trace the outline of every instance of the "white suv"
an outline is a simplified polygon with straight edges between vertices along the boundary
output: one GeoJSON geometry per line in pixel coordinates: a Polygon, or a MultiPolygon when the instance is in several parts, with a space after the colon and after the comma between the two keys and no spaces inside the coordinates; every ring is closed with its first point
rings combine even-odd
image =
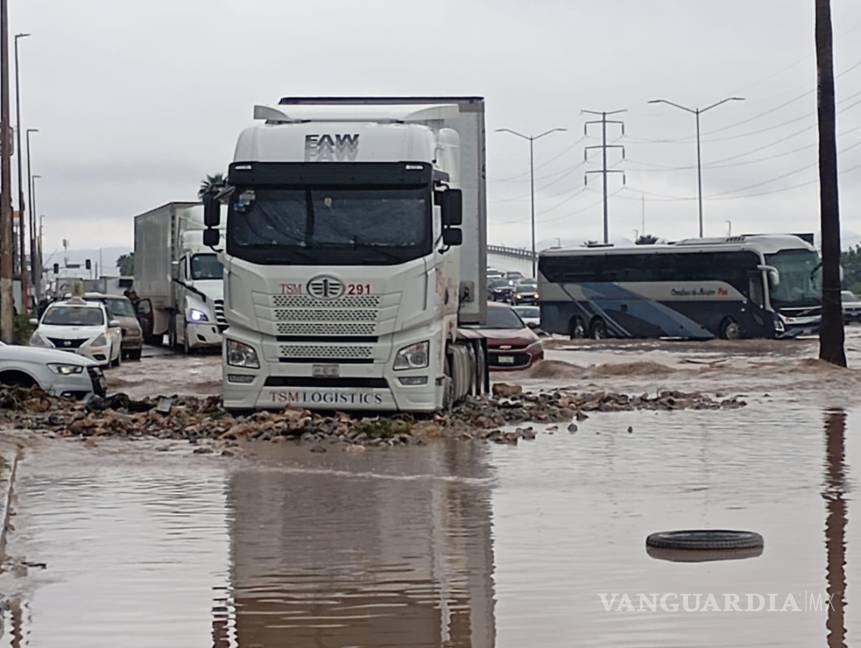
{"type": "Polygon", "coordinates": [[[119,366],[121,362],[122,333],[119,321],[110,320],[105,306],[100,302],[87,302],[81,299],[74,298],[50,304],[42,316],[41,321],[30,320],[37,327],[30,340],[30,346],[52,348],[75,353],[91,359],[101,366],[119,366]]]}

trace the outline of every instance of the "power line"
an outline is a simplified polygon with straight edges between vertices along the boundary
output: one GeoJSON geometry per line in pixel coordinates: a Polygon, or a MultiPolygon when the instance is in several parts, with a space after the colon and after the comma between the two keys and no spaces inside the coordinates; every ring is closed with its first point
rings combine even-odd
{"type": "MultiPolygon", "coordinates": [[[[535,166],[534,169],[538,170],[543,168],[577,147],[588,137],[584,135],[556,155],[535,166]]],[[[492,182],[506,182],[528,177],[530,173],[529,170],[509,177],[492,179],[492,182]]],[[[548,178],[556,175],[556,173],[544,177],[548,178]]]]}

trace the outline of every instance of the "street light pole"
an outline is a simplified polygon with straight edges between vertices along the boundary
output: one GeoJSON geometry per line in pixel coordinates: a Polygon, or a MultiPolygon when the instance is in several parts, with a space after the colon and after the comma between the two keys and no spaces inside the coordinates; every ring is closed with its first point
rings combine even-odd
{"type": "Polygon", "coordinates": [[[498,128],[495,132],[506,132],[529,141],[530,165],[530,194],[531,216],[531,240],[532,262],[532,277],[537,278],[536,259],[535,199],[534,176],[534,141],[555,132],[563,132],[568,130],[565,128],[553,128],[537,135],[526,135],[507,128],[498,128]]]}
{"type": "Polygon", "coordinates": [[[702,180],[701,143],[700,115],[729,101],[743,101],[744,97],[727,97],[704,108],[690,108],[665,99],[658,99],[650,100],[648,103],[652,104],[661,103],[667,104],[695,115],[696,123],[697,161],[698,189],[699,236],[699,238],[703,238],[703,203],[702,180]]]}
{"type": "Polygon", "coordinates": [[[31,159],[30,135],[33,133],[38,133],[40,129],[30,128],[26,130],[27,163],[29,220],[31,268],[32,274],[32,285],[34,286],[37,296],[41,296],[41,272],[36,268],[40,268],[41,260],[37,257],[36,250],[36,241],[37,215],[33,203],[33,181],[31,159]]]}
{"type": "MultiPolygon", "coordinates": [[[[30,204],[32,213],[36,215],[36,180],[43,177],[40,175],[32,175],[31,186],[31,193],[30,204]]],[[[41,249],[40,245],[34,258],[38,261],[38,272],[39,282],[41,282],[41,270],[42,268],[41,249]]]]}
{"type": "MultiPolygon", "coordinates": [[[[18,192],[19,238],[19,256],[20,274],[22,286],[22,302],[24,311],[28,312],[29,274],[26,267],[26,255],[25,236],[26,230],[24,216],[25,209],[23,187],[22,154],[21,136],[22,132],[21,121],[20,80],[19,53],[19,40],[30,36],[30,33],[20,33],[15,35],[14,40],[15,64],[16,119],[16,128],[18,192]]],[[[29,261],[33,263],[32,254],[29,261]]]]}
{"type": "Polygon", "coordinates": [[[8,344],[14,343],[14,299],[12,275],[12,254],[14,247],[12,220],[11,183],[11,152],[9,90],[8,31],[8,0],[0,0],[0,143],[3,147],[0,151],[0,185],[2,189],[0,196],[0,340],[8,344]]]}

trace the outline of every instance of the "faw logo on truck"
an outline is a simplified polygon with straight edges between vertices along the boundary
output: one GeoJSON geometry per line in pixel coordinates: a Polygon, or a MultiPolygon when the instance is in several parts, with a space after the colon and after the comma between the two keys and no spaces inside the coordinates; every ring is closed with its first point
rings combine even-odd
{"type": "Polygon", "coordinates": [[[345,161],[355,161],[358,152],[359,134],[309,134],[305,136],[305,161],[310,162],[345,161]]]}
{"type": "Polygon", "coordinates": [[[336,278],[328,276],[318,276],[313,278],[308,282],[307,287],[308,294],[316,298],[329,299],[336,299],[344,295],[346,289],[344,283],[336,278]]]}

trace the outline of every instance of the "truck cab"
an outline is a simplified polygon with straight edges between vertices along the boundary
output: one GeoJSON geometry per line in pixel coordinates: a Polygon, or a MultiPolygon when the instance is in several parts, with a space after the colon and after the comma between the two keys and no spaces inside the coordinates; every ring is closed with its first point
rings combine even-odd
{"type": "Polygon", "coordinates": [[[224,271],[224,314],[228,322],[224,348],[224,404],[234,410],[295,406],[327,410],[435,411],[486,385],[483,341],[458,329],[465,312],[480,320],[484,309],[484,252],[483,103],[465,118],[459,103],[372,105],[345,99],[326,104],[302,103],[256,108],[255,116],[264,122],[241,133],[225,191],[204,199],[205,243],[219,243],[224,271]],[[467,148],[472,156],[464,166],[463,137],[456,125],[470,138],[467,148]],[[221,231],[221,203],[226,204],[226,228],[221,231]]]}

